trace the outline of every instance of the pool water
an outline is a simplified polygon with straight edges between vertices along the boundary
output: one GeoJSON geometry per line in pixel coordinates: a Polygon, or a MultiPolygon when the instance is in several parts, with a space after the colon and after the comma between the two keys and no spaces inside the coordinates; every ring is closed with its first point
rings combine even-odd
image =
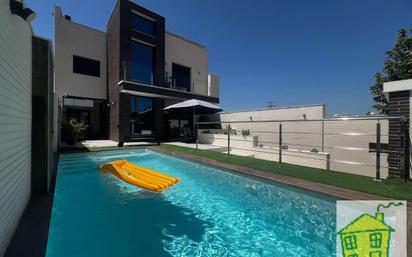
{"type": "Polygon", "coordinates": [[[336,222],[335,199],[290,187],[261,180],[213,168],[197,163],[145,150],[127,150],[92,153],[64,154],[60,156],[46,257],[86,256],[113,257],[213,256],[262,256],[279,257],[318,256],[322,257],[335,256],[336,242],[336,222]],[[130,162],[181,178],[180,182],[163,193],[152,193],[123,182],[111,174],[102,174],[95,169],[98,165],[118,159],[126,159],[130,162]]]}

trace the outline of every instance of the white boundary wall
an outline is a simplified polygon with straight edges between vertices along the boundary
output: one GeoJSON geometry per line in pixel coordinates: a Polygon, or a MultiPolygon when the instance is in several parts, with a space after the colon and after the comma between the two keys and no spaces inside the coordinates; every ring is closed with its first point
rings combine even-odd
{"type": "MultiPolygon", "coordinates": [[[[324,121],[324,154],[330,157],[329,169],[331,170],[371,177],[376,177],[376,154],[368,151],[370,143],[376,143],[376,120],[349,120],[347,121],[324,121]]],[[[279,136],[279,122],[254,122],[265,120],[303,120],[324,119],[325,105],[310,105],[304,106],[233,112],[225,112],[220,114],[221,122],[238,121],[253,121],[242,123],[231,123],[231,128],[237,131],[237,135],[241,135],[243,129],[250,130],[250,135],[258,137],[258,148],[254,148],[256,158],[268,159],[277,161],[279,136]],[[260,151],[266,151],[265,155],[260,151]]],[[[283,145],[288,145],[288,150],[284,151],[283,161],[303,166],[318,167],[325,167],[310,157],[314,154],[310,151],[315,148],[322,153],[322,121],[299,122],[282,122],[282,137],[283,145]],[[298,161],[297,155],[301,155],[302,159],[298,161]],[[302,155],[305,151],[311,153],[302,155]],[[294,160],[289,162],[287,158],[294,160]],[[307,160],[304,160],[305,155],[307,160]]],[[[381,123],[381,143],[388,143],[388,121],[383,119],[381,123]]],[[[381,178],[387,178],[388,174],[387,154],[381,154],[381,178]]],[[[226,139],[227,135],[212,135],[217,139],[211,140],[209,135],[199,134],[199,137],[209,137],[207,141],[223,146],[227,146],[227,140],[219,140],[220,136],[226,139]]],[[[253,143],[244,141],[240,148],[251,147],[253,143]]],[[[231,142],[234,151],[237,147],[231,142]]]]}
{"type": "MultiPolygon", "coordinates": [[[[253,138],[250,136],[242,137],[244,136],[231,135],[231,149],[235,152],[232,154],[236,155],[236,151],[240,151],[244,154],[248,154],[249,156],[254,158],[279,162],[279,148],[273,147],[261,147],[253,145],[253,138]]],[[[304,150],[282,149],[282,161],[287,163],[323,169],[328,169],[328,165],[329,153],[314,153],[304,150]]],[[[228,143],[227,135],[221,134],[215,134],[203,133],[200,131],[198,139],[200,144],[209,144],[222,147],[223,149],[227,148],[227,141],[228,143]]]]}
{"type": "Polygon", "coordinates": [[[32,32],[30,24],[17,15],[13,15],[10,10],[10,2],[3,0],[0,4],[0,115],[0,231],[0,256],[3,256],[16,228],[30,197],[31,185],[31,132],[32,76],[32,32]]]}

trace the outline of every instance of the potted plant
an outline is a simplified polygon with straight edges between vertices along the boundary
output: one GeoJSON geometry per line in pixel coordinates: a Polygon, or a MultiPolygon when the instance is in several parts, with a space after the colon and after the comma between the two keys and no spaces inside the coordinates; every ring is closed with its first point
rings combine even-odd
{"type": "Polygon", "coordinates": [[[319,153],[319,150],[316,148],[312,148],[311,151],[313,153],[319,153]]]}
{"type": "Polygon", "coordinates": [[[67,143],[71,144],[75,144],[78,140],[84,138],[85,132],[87,131],[88,127],[86,124],[79,122],[78,122],[74,119],[73,119],[69,121],[68,127],[70,138],[69,136],[68,141],[67,143]]]}
{"type": "Polygon", "coordinates": [[[248,129],[243,129],[242,128],[241,133],[244,139],[248,136],[250,135],[250,130],[248,129]]]}

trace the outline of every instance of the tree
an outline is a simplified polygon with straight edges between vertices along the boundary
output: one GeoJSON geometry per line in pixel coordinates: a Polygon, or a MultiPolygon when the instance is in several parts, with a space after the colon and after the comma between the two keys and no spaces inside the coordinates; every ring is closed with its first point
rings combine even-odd
{"type": "Polygon", "coordinates": [[[397,40],[394,47],[390,50],[385,53],[386,57],[384,64],[383,72],[375,73],[375,80],[374,84],[370,86],[370,90],[373,96],[373,99],[375,103],[373,106],[381,114],[388,114],[388,103],[383,93],[383,83],[385,82],[408,79],[412,79],[412,30],[408,31],[404,29],[400,29],[397,36],[397,40]]]}

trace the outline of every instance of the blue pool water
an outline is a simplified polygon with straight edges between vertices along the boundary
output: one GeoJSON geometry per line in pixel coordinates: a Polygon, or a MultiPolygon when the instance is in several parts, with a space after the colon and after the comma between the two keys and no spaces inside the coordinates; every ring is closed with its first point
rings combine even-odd
{"type": "Polygon", "coordinates": [[[129,150],[93,153],[65,154],[60,156],[46,257],[90,256],[111,257],[216,256],[261,256],[280,257],[317,256],[322,257],[335,256],[335,220],[336,216],[334,199],[286,186],[267,182],[205,166],[197,163],[149,151],[139,150],[129,150]],[[110,174],[102,174],[96,170],[97,166],[117,159],[126,159],[134,163],[181,178],[179,183],[161,194],[148,192],[125,183],[110,174]]]}

